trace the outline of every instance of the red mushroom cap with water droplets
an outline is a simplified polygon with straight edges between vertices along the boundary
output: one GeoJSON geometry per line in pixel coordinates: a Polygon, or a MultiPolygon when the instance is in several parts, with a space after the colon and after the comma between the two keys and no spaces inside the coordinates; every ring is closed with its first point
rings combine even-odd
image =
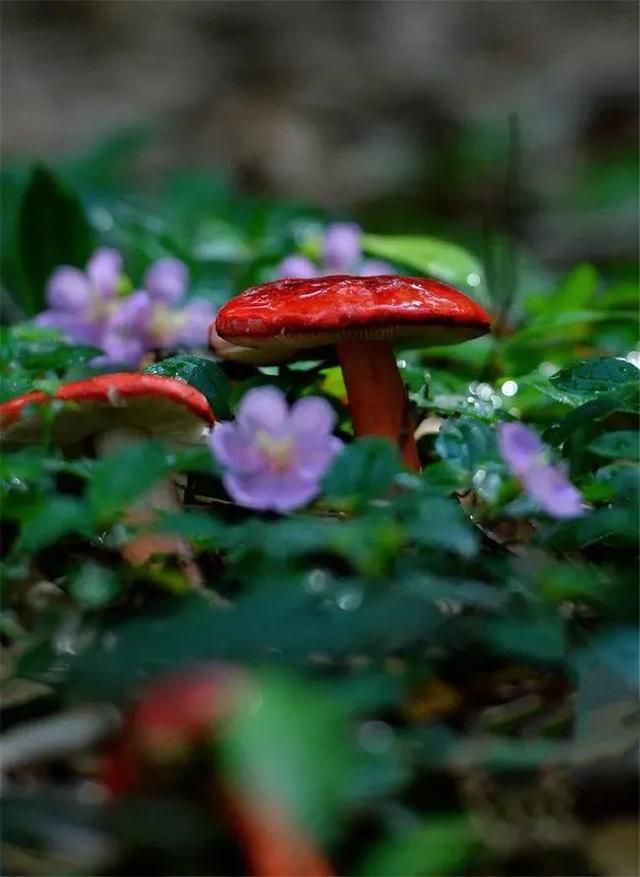
{"type": "Polygon", "coordinates": [[[257,347],[278,342],[284,345],[313,346],[357,339],[383,340],[405,342],[407,346],[453,343],[482,335],[489,331],[491,319],[479,304],[453,287],[433,279],[387,275],[367,277],[337,275],[304,279],[283,279],[249,289],[226,303],[218,312],[215,327],[220,336],[236,344],[257,347]]]}

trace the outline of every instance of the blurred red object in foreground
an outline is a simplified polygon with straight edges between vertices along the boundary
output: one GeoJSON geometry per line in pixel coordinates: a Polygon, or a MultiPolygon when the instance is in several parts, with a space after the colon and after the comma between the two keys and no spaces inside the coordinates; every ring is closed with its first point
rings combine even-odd
{"type": "MultiPolygon", "coordinates": [[[[226,665],[205,665],[166,677],[150,686],[128,714],[121,735],[106,759],[101,779],[115,801],[142,788],[155,768],[187,760],[198,746],[215,737],[220,724],[254,693],[251,678],[240,669],[226,665]]],[[[255,877],[332,877],[333,870],[314,845],[300,830],[292,817],[273,802],[254,801],[242,795],[223,778],[221,792],[230,826],[241,843],[255,877]]]]}

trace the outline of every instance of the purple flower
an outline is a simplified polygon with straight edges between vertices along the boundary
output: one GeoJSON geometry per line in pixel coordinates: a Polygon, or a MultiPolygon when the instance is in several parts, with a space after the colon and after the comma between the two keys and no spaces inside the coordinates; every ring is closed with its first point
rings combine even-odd
{"type": "Polygon", "coordinates": [[[364,259],[362,253],[362,229],[354,223],[334,223],[327,226],[321,245],[320,264],[316,264],[306,256],[295,254],[283,259],[277,270],[278,277],[288,277],[307,278],[338,274],[351,274],[363,276],[369,276],[394,273],[387,263],[377,260],[364,259]]]}
{"type": "Polygon", "coordinates": [[[305,397],[289,407],[282,392],[274,386],[254,388],[246,393],[239,406],[235,423],[225,422],[216,425],[210,433],[209,443],[213,454],[226,470],[223,479],[226,490],[238,503],[248,508],[286,512],[305,505],[319,492],[321,480],[335,456],[342,448],[342,442],[331,434],[335,421],[335,414],[327,401],[319,397],[305,397]]]}
{"type": "Polygon", "coordinates": [[[121,255],[115,250],[103,248],[96,250],[87,264],[85,272],[70,266],[60,266],[53,272],[46,286],[45,295],[49,308],[37,316],[36,323],[44,327],[55,328],[70,340],[101,347],[101,339],[114,308],[117,285],[122,267],[121,255]]]}
{"type": "Polygon", "coordinates": [[[187,266],[180,260],[173,258],[163,258],[153,263],[146,273],[143,285],[153,300],[160,301],[173,305],[182,299],[187,292],[189,281],[189,274],[187,266]]]}
{"type": "Polygon", "coordinates": [[[206,299],[196,297],[190,300],[181,311],[179,325],[177,329],[178,335],[178,342],[180,346],[190,347],[207,346],[209,327],[215,316],[215,309],[211,302],[206,299]]]}
{"type": "Polygon", "coordinates": [[[120,364],[137,367],[148,348],[148,330],[152,312],[152,303],[147,291],[137,291],[124,298],[114,312],[104,333],[100,345],[105,352],[105,357],[100,359],[100,363],[113,364],[120,364]]]}
{"type": "Polygon", "coordinates": [[[144,278],[144,288],[123,297],[118,297],[118,285],[122,270],[122,258],[116,250],[100,249],[93,254],[84,272],[69,266],[62,266],[55,270],[48,283],[46,292],[49,308],[35,318],[38,325],[57,329],[69,340],[94,345],[106,353],[94,361],[99,365],[119,365],[138,366],[147,351],[206,345],[208,327],[215,314],[213,306],[205,299],[195,298],[182,307],[178,306],[188,289],[189,277],[187,266],[179,260],[172,258],[160,259],[151,265],[144,278]]]}
{"type": "Polygon", "coordinates": [[[547,514],[558,519],[567,519],[577,517],[584,513],[581,494],[568,479],[561,467],[552,465],[549,461],[547,450],[535,431],[519,423],[501,423],[498,427],[498,445],[502,456],[514,474],[519,478],[530,497],[536,501],[547,514]]]}

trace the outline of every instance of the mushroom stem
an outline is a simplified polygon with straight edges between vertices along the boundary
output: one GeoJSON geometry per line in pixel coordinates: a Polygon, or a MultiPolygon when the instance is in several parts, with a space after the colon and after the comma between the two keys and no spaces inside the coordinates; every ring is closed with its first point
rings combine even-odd
{"type": "MultiPolygon", "coordinates": [[[[202,574],[194,560],[191,547],[185,539],[169,534],[149,533],[136,536],[123,547],[122,554],[126,561],[134,567],[143,565],[155,555],[167,555],[179,558],[186,578],[195,589],[203,586],[202,574]]],[[[178,490],[173,478],[169,477],[159,482],[133,505],[126,510],[126,522],[137,525],[151,523],[157,512],[180,511],[181,505],[178,490]]],[[[141,431],[130,429],[116,429],[99,434],[95,439],[95,448],[98,458],[146,437],[141,431]]]]}
{"type": "Polygon", "coordinates": [[[338,342],[337,349],[348,397],[355,434],[359,436],[373,435],[388,438],[398,447],[406,466],[420,472],[420,462],[414,436],[414,428],[410,412],[407,394],[398,369],[392,345],[386,341],[360,340],[338,342]]]}

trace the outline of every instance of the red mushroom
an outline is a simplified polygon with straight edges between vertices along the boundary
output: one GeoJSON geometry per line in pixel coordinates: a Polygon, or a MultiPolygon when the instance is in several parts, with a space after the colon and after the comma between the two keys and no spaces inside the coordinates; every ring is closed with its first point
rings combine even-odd
{"type": "MultiPolygon", "coordinates": [[[[53,396],[54,400],[73,404],[65,405],[56,416],[52,428],[53,441],[71,454],[80,450],[87,440],[92,440],[97,455],[101,456],[132,442],[147,437],[160,437],[172,445],[186,445],[199,443],[206,428],[213,426],[214,418],[206,398],[194,387],[182,381],[162,376],[133,373],[118,373],[98,376],[69,383],[59,388],[53,396]]],[[[5,448],[37,442],[43,432],[43,418],[29,416],[30,406],[48,403],[52,399],[41,391],[35,391],[0,404],[0,424],[5,448]]],[[[134,566],[141,565],[157,554],[171,554],[181,558],[188,578],[195,585],[201,584],[201,576],[193,562],[191,548],[184,540],[165,534],[145,534],[135,538],[124,547],[123,556],[134,566]]],[[[137,504],[126,512],[131,523],[143,524],[152,519],[155,512],[175,510],[179,505],[176,485],[171,478],[159,483],[137,504]]]]}
{"type": "Polygon", "coordinates": [[[406,392],[398,370],[393,348],[395,342],[407,347],[456,343],[485,334],[490,328],[490,317],[476,302],[447,284],[431,279],[385,275],[366,277],[338,275],[316,278],[279,280],[249,289],[225,304],[218,313],[214,329],[220,337],[240,347],[268,350],[336,345],[346,387],[356,435],[377,435],[389,438],[400,448],[405,464],[417,470],[420,466],[406,392]]]}

